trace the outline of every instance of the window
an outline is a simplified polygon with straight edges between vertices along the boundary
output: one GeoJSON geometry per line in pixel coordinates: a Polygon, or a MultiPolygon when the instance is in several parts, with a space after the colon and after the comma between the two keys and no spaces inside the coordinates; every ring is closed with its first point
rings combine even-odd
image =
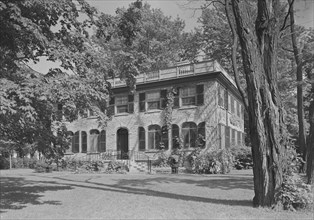
{"type": "Polygon", "coordinates": [[[93,152],[91,153],[97,152],[99,143],[98,140],[99,140],[99,136],[100,132],[96,129],[92,129],[91,131],[90,129],[89,144],[89,152],[93,152]]]}
{"type": "Polygon", "coordinates": [[[116,97],[116,112],[119,113],[123,113],[128,112],[128,97],[126,96],[119,96],[121,97],[116,97]]]}
{"type": "Polygon", "coordinates": [[[225,148],[230,148],[230,127],[226,126],[225,129],[225,148]]]}
{"type": "Polygon", "coordinates": [[[156,109],[160,109],[160,92],[158,91],[154,92],[150,92],[146,94],[147,104],[147,109],[150,110],[156,109]]]}
{"type": "MultiPolygon", "coordinates": [[[[117,114],[122,113],[133,113],[134,111],[134,95],[129,95],[127,96],[126,95],[122,96],[112,97],[109,104],[114,107],[115,104],[116,108],[116,112],[117,114]]],[[[111,110],[114,111],[114,108],[111,110]]]]}
{"type": "Polygon", "coordinates": [[[218,144],[219,148],[222,148],[223,140],[222,142],[223,138],[223,134],[225,130],[225,126],[222,124],[218,124],[218,144]]]}
{"type": "Polygon", "coordinates": [[[236,130],[235,129],[231,129],[231,133],[232,131],[231,136],[231,145],[234,146],[236,145],[236,130]]]}
{"type": "Polygon", "coordinates": [[[143,127],[139,127],[138,129],[139,141],[139,149],[140,151],[144,151],[145,149],[145,129],[143,127]]]}
{"type": "Polygon", "coordinates": [[[235,101],[233,96],[231,96],[231,113],[235,113],[235,106],[234,103],[235,105],[234,101],[235,101]]]}
{"type": "Polygon", "coordinates": [[[82,139],[81,140],[82,151],[80,152],[85,153],[87,152],[87,133],[84,131],[82,131],[81,134],[82,139]]]}
{"type": "Polygon", "coordinates": [[[78,131],[76,132],[75,133],[73,139],[74,137],[74,141],[72,143],[72,152],[74,153],[78,153],[79,151],[79,145],[80,145],[79,141],[80,137],[78,136],[80,136],[80,132],[78,131]]]}
{"type": "Polygon", "coordinates": [[[240,107],[242,106],[240,104],[237,100],[236,104],[237,102],[237,116],[240,117],[240,113],[241,111],[240,107]]]}
{"type": "Polygon", "coordinates": [[[182,106],[195,105],[196,103],[196,87],[185,87],[183,88],[182,89],[182,96],[181,94],[182,100],[182,106]]]}
{"type": "Polygon", "coordinates": [[[241,133],[239,130],[237,133],[237,143],[240,147],[241,143],[241,133]]]}
{"type": "Polygon", "coordinates": [[[167,126],[163,126],[161,130],[162,135],[161,137],[161,141],[163,142],[165,149],[168,149],[169,147],[168,135],[168,131],[167,126]]]}
{"type": "Polygon", "coordinates": [[[224,108],[228,110],[228,94],[227,90],[224,90],[224,108]]]}
{"type": "Polygon", "coordinates": [[[240,118],[242,118],[243,120],[244,116],[244,106],[240,104],[241,107],[240,118]]]}
{"type": "Polygon", "coordinates": [[[186,122],[182,124],[182,129],[183,143],[183,147],[186,148],[194,148],[197,138],[197,127],[195,123],[193,122],[186,122]]]}
{"type": "Polygon", "coordinates": [[[180,146],[176,146],[177,142],[177,138],[179,138],[179,126],[175,124],[172,124],[172,146],[173,148],[177,148],[180,146]]]}
{"type": "Polygon", "coordinates": [[[242,144],[245,145],[245,133],[242,133],[242,144]]]}
{"type": "Polygon", "coordinates": [[[200,122],[202,123],[199,123],[197,128],[198,138],[198,143],[201,147],[205,147],[206,142],[205,127],[205,122],[200,122]]]}
{"type": "Polygon", "coordinates": [[[158,149],[160,144],[161,138],[161,129],[159,125],[150,125],[148,128],[148,149],[158,149]]]}
{"type": "Polygon", "coordinates": [[[224,107],[224,89],[219,83],[218,85],[218,104],[220,107],[224,107]]]}
{"type": "Polygon", "coordinates": [[[88,117],[92,117],[95,116],[95,112],[91,109],[89,109],[88,112],[88,117]]]}
{"type": "Polygon", "coordinates": [[[104,130],[102,130],[100,134],[99,139],[98,152],[105,152],[106,150],[106,131],[104,130]]]}

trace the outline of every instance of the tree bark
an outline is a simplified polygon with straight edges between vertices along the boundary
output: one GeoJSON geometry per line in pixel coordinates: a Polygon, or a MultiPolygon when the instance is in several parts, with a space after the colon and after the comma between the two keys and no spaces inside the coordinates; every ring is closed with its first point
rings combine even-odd
{"type": "MultiPolygon", "coordinates": [[[[309,110],[310,129],[310,131],[308,141],[308,149],[307,166],[307,172],[308,184],[313,184],[314,182],[314,142],[314,99],[312,99],[309,110]]],[[[312,90],[314,93],[314,83],[312,83],[312,90]]]]}
{"type": "MultiPolygon", "coordinates": [[[[289,13],[290,13],[290,30],[294,56],[297,67],[296,71],[297,81],[297,104],[298,120],[299,130],[298,143],[303,160],[306,161],[306,141],[305,130],[304,113],[303,92],[303,80],[302,71],[303,67],[302,60],[302,55],[300,47],[299,49],[297,43],[295,27],[294,10],[294,6],[293,0],[288,0],[289,4],[291,5],[289,13]]],[[[305,164],[301,167],[301,171],[304,172],[305,166],[305,164]]]]}
{"type": "Polygon", "coordinates": [[[310,101],[309,114],[309,119],[310,127],[308,139],[307,144],[308,142],[307,151],[307,167],[306,171],[308,180],[308,184],[312,184],[312,190],[314,190],[314,184],[313,186],[314,180],[314,94],[314,72],[311,67],[306,70],[307,74],[308,72],[308,77],[311,82],[311,88],[312,96],[310,101]]]}
{"type": "Polygon", "coordinates": [[[257,3],[257,15],[255,25],[252,21],[252,1],[232,1],[233,14],[235,19],[236,29],[240,44],[248,95],[248,108],[250,135],[252,146],[252,152],[254,165],[253,169],[254,177],[254,189],[255,195],[253,201],[254,206],[272,206],[275,202],[275,194],[280,190],[283,179],[283,169],[285,148],[287,141],[286,129],[283,118],[283,109],[277,85],[277,48],[279,32],[279,17],[282,13],[279,1],[275,0],[259,0],[257,3]]]}

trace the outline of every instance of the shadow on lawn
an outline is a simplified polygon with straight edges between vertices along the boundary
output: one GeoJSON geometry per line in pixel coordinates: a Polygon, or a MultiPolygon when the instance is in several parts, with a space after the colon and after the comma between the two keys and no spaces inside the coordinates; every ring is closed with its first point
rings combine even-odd
{"type": "MultiPolygon", "coordinates": [[[[21,209],[27,207],[27,205],[39,205],[44,204],[57,205],[61,205],[61,201],[51,201],[53,200],[41,201],[40,198],[42,197],[41,193],[47,191],[68,190],[73,188],[71,186],[67,186],[61,185],[63,186],[47,185],[41,185],[40,186],[41,182],[26,180],[24,178],[12,177],[3,177],[0,181],[1,190],[0,191],[0,206],[1,208],[0,213],[4,213],[6,209],[21,209]]],[[[56,182],[49,182],[51,184],[56,184],[56,182]]],[[[42,182],[46,184],[47,182],[42,182]]]]}
{"type": "MultiPolygon", "coordinates": [[[[125,185],[132,185],[132,183],[134,187],[134,182],[138,181],[139,182],[146,180],[141,179],[137,180],[121,180],[115,185],[101,183],[91,182],[92,178],[84,181],[73,180],[62,178],[54,177],[54,179],[57,179],[72,182],[70,183],[62,183],[62,185],[67,185],[73,187],[79,187],[92,189],[97,190],[107,191],[121,193],[132,194],[157,197],[173,199],[189,201],[195,202],[199,202],[219,204],[234,206],[252,206],[252,200],[234,200],[226,198],[227,199],[220,199],[204,197],[197,196],[185,195],[174,193],[158,191],[149,189],[135,188],[125,185]],[[88,183],[90,185],[84,185],[88,183]]],[[[148,178],[146,181],[148,182],[152,181],[156,182],[156,179],[160,180],[160,182],[165,182],[165,177],[160,177],[158,178],[148,178]]],[[[222,182],[221,178],[220,180],[215,180],[213,184],[215,187],[220,188],[218,187],[222,182]]],[[[240,184],[239,179],[238,182],[234,181],[233,183],[231,180],[231,187],[236,188],[236,184],[240,184]]],[[[186,180],[188,179],[182,180],[194,184],[200,181],[186,180]]],[[[166,178],[166,181],[172,181],[176,178],[166,178]]],[[[227,183],[223,186],[227,188],[227,183]]],[[[246,186],[242,185],[243,189],[246,186]]],[[[181,179],[175,181],[182,181],[181,179]]]]}
{"type": "Polygon", "coordinates": [[[202,187],[207,187],[211,189],[231,190],[236,189],[243,189],[252,190],[254,189],[253,184],[253,176],[234,176],[236,175],[228,176],[230,175],[220,176],[217,179],[214,175],[206,179],[199,180],[191,179],[194,177],[188,178],[182,178],[182,176],[177,176],[167,176],[143,179],[134,180],[126,179],[120,179],[118,185],[127,186],[127,185],[132,186],[140,186],[142,187],[150,185],[168,183],[180,183],[191,184],[195,186],[202,187]]]}

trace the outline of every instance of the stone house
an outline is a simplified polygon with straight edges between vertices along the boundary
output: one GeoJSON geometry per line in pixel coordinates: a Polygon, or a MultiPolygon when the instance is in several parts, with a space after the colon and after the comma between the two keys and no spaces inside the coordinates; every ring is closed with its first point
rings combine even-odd
{"type": "Polygon", "coordinates": [[[198,138],[202,137],[205,142],[205,149],[214,148],[228,148],[232,146],[241,145],[244,141],[244,109],[241,99],[234,81],[216,61],[203,61],[196,63],[179,63],[173,67],[140,75],[136,79],[136,90],[135,94],[129,94],[126,84],[118,78],[111,81],[113,94],[109,104],[113,114],[105,129],[100,129],[96,118],[91,111],[85,118],[81,118],[67,125],[73,136],[71,149],[66,153],[69,155],[100,154],[104,152],[115,151],[124,153],[129,156],[129,152],[140,152],[150,155],[156,153],[162,143],[167,151],[174,148],[175,137],[181,137],[184,150],[191,150],[196,147],[198,138]],[[173,91],[172,98],[169,98],[169,91],[173,91]],[[171,115],[169,109],[173,110],[171,115]]]}

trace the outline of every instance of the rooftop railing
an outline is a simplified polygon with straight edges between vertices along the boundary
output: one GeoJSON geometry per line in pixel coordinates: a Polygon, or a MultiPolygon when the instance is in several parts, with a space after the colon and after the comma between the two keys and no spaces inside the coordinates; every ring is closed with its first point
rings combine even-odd
{"type": "MultiPolygon", "coordinates": [[[[221,66],[217,61],[212,60],[210,61],[203,61],[198,63],[194,63],[184,64],[162,70],[154,71],[147,73],[141,74],[136,77],[136,84],[142,84],[151,82],[168,80],[178,78],[189,77],[187,76],[198,75],[209,74],[215,72],[220,72],[235,86],[236,86],[235,82],[231,77],[221,66]]],[[[126,83],[118,77],[109,81],[114,88],[121,87],[125,87],[126,83]]]]}

